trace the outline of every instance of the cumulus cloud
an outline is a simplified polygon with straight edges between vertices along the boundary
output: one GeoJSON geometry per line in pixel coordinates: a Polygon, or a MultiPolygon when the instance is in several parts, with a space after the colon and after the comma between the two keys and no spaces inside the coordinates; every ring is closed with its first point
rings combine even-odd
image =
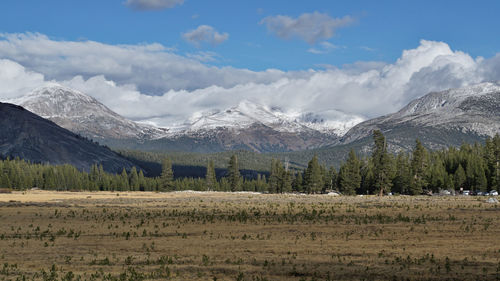
{"type": "Polygon", "coordinates": [[[337,29],[352,24],[355,20],[350,16],[345,16],[341,18],[333,18],[326,14],[316,12],[311,13],[305,13],[296,18],[284,15],[269,16],[261,20],[260,24],[264,24],[270,32],[282,39],[287,39],[298,38],[304,40],[310,44],[314,44],[318,41],[322,40],[326,40],[334,36],[337,29]]]}
{"type": "Polygon", "coordinates": [[[259,72],[230,68],[213,68],[177,55],[166,54],[160,46],[113,46],[92,42],[46,42],[36,56],[29,52],[30,48],[19,42],[17,49],[6,48],[0,40],[0,57],[8,57],[0,61],[0,98],[6,99],[27,93],[32,88],[51,80],[81,91],[93,96],[118,113],[133,120],[152,121],[159,125],[168,127],[202,112],[215,109],[225,109],[237,105],[244,99],[265,105],[280,107],[286,114],[295,115],[305,112],[318,113],[328,121],[335,121],[341,116],[359,116],[370,118],[397,111],[413,99],[432,91],[463,86],[484,81],[500,80],[500,55],[488,59],[474,58],[463,52],[452,50],[446,43],[422,40],[417,48],[403,51],[401,57],[392,63],[372,62],[359,62],[337,68],[333,67],[323,70],[312,70],[301,72],[285,72],[274,70],[259,72]],[[151,95],[141,90],[138,81],[144,83],[148,82],[146,74],[142,80],[134,80],[133,75],[142,76],[141,72],[152,73],[149,83],[154,83],[159,76],[154,76],[154,71],[162,70],[164,77],[170,77],[175,68],[165,68],[157,65],[169,63],[169,59],[188,63],[202,69],[186,74],[186,87],[179,89],[164,87],[165,91],[158,95],[151,95]],[[60,52],[71,57],[71,53],[63,50],[74,48],[85,50],[86,44],[97,44],[104,53],[101,58],[106,60],[106,55],[111,55],[111,62],[108,67],[99,66],[90,72],[86,60],[97,61],[97,57],[92,59],[93,52],[83,52],[81,60],[76,63],[76,58],[62,58],[52,54],[60,52]],[[137,63],[128,64],[130,75],[119,76],[112,66],[116,63],[117,69],[127,66],[122,60],[107,53],[106,48],[119,52],[133,61],[140,58],[142,68],[137,68],[137,63]],[[72,75],[54,76],[60,66],[69,71],[72,75]],[[198,80],[213,82],[200,87],[198,80]]]}
{"type": "Polygon", "coordinates": [[[225,41],[229,38],[229,33],[220,33],[216,31],[213,27],[206,25],[199,25],[196,29],[185,32],[182,36],[186,41],[198,47],[203,43],[208,43],[212,45],[216,45],[220,44],[225,41]]]}
{"type": "Polygon", "coordinates": [[[124,4],[129,7],[135,10],[142,10],[140,11],[149,10],[161,10],[169,8],[172,8],[177,5],[182,5],[184,1],[185,0],[127,0],[124,4]]]}
{"type": "Polygon", "coordinates": [[[4,99],[14,98],[19,96],[20,94],[29,92],[32,89],[44,84],[45,82],[44,76],[41,74],[26,70],[23,66],[15,62],[8,60],[0,59],[0,97],[4,99]]]}
{"type": "Polygon", "coordinates": [[[86,79],[100,75],[120,85],[125,84],[134,84],[142,92],[150,94],[162,94],[169,90],[192,90],[209,87],[213,85],[228,88],[244,83],[254,82],[267,84],[283,77],[302,77],[310,75],[309,71],[285,72],[273,69],[261,72],[256,72],[245,69],[238,69],[230,67],[219,68],[203,64],[197,59],[181,56],[173,52],[173,50],[160,44],[126,45],[110,45],[92,41],[77,42],[73,41],[59,41],[53,40],[42,34],[34,33],[24,34],[0,34],[0,58],[5,58],[19,63],[31,71],[42,73],[49,80],[67,80],[79,75],[86,79]]]}

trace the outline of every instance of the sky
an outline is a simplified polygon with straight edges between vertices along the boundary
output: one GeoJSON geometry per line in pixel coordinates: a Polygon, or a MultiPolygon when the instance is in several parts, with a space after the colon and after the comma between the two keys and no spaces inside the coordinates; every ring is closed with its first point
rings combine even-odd
{"type": "Polygon", "coordinates": [[[18,97],[48,83],[58,83],[84,92],[96,98],[116,112],[134,120],[148,120],[166,127],[211,110],[229,108],[247,100],[270,107],[278,107],[291,116],[313,111],[328,120],[355,120],[371,118],[396,111],[410,101],[429,92],[487,81],[500,81],[500,18],[495,13],[500,10],[500,1],[337,1],[315,0],[304,1],[164,0],[45,0],[1,0],[0,5],[0,99],[7,100],[18,97]]]}

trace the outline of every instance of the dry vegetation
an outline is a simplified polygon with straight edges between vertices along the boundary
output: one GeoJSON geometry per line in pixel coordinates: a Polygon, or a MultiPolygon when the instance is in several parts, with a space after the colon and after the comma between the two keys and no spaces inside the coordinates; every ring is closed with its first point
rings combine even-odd
{"type": "Polygon", "coordinates": [[[263,195],[242,193],[64,193],[38,191],[25,193],[0,194],[0,280],[268,280],[484,280],[498,280],[500,276],[500,209],[496,204],[485,203],[485,197],[347,197],[284,195],[263,195]]]}

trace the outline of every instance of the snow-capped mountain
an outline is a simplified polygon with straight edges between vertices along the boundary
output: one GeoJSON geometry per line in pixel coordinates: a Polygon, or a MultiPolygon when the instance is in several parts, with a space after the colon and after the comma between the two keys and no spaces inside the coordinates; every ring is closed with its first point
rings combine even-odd
{"type": "MultiPolygon", "coordinates": [[[[171,127],[169,136],[164,140],[169,142],[169,148],[174,147],[181,150],[200,151],[218,151],[238,149],[244,149],[259,152],[274,152],[304,150],[337,143],[339,139],[349,128],[362,121],[360,117],[344,115],[338,112],[333,112],[339,117],[338,121],[328,122],[318,114],[308,113],[285,113],[279,108],[266,106],[247,100],[243,100],[236,106],[223,110],[216,110],[195,114],[185,122],[171,127]]],[[[155,149],[165,148],[165,146],[159,145],[155,149]]]]}
{"type": "Polygon", "coordinates": [[[168,130],[151,126],[136,123],[125,118],[117,114],[95,99],[79,91],[62,86],[58,84],[52,84],[35,90],[28,94],[19,98],[8,101],[21,106],[44,118],[51,120],[60,126],[78,134],[95,139],[141,139],[139,140],[160,138],[166,134],[168,130]]]}
{"type": "Polygon", "coordinates": [[[195,114],[187,121],[167,128],[159,128],[145,123],[154,123],[154,119],[137,123],[120,116],[95,99],[81,92],[56,84],[37,89],[26,95],[9,102],[19,105],[71,131],[114,147],[121,148],[197,151],[201,152],[245,149],[261,152],[289,151],[315,148],[334,143],[352,126],[363,120],[358,117],[353,117],[334,112],[339,121],[328,122],[317,113],[285,113],[277,107],[272,108],[246,100],[231,108],[195,114]]]}
{"type": "Polygon", "coordinates": [[[440,147],[452,145],[459,145],[464,141],[479,140],[487,136],[493,136],[500,132],[500,85],[496,83],[481,83],[461,88],[430,93],[411,102],[398,112],[363,122],[353,127],[343,138],[343,143],[350,143],[371,136],[373,129],[380,129],[391,138],[394,145],[407,146],[412,146],[417,136],[431,147],[440,147]]]}
{"type": "MultiPolygon", "coordinates": [[[[269,107],[247,100],[243,100],[236,106],[223,110],[215,110],[203,113],[198,113],[193,116],[185,123],[172,127],[172,133],[178,135],[195,133],[223,128],[229,129],[234,131],[241,130],[257,125],[261,125],[269,127],[278,132],[289,133],[311,132],[314,131],[336,136],[342,136],[349,129],[358,123],[364,121],[360,117],[343,114],[339,112],[335,112],[336,121],[327,121],[322,117],[322,113],[285,113],[280,108],[274,107],[269,107]]],[[[332,115],[330,111],[328,115],[332,115]]]]}

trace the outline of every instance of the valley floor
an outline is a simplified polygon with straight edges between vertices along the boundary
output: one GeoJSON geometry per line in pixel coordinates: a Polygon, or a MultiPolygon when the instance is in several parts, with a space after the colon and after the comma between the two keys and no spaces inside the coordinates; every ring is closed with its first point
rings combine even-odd
{"type": "Polygon", "coordinates": [[[63,192],[29,191],[0,195],[0,280],[58,280],[308,280],[498,280],[500,276],[500,205],[487,203],[485,197],[415,197],[399,196],[379,198],[371,196],[357,197],[336,197],[325,195],[267,195],[247,193],[183,192],[161,193],[131,192],[63,192]]]}

